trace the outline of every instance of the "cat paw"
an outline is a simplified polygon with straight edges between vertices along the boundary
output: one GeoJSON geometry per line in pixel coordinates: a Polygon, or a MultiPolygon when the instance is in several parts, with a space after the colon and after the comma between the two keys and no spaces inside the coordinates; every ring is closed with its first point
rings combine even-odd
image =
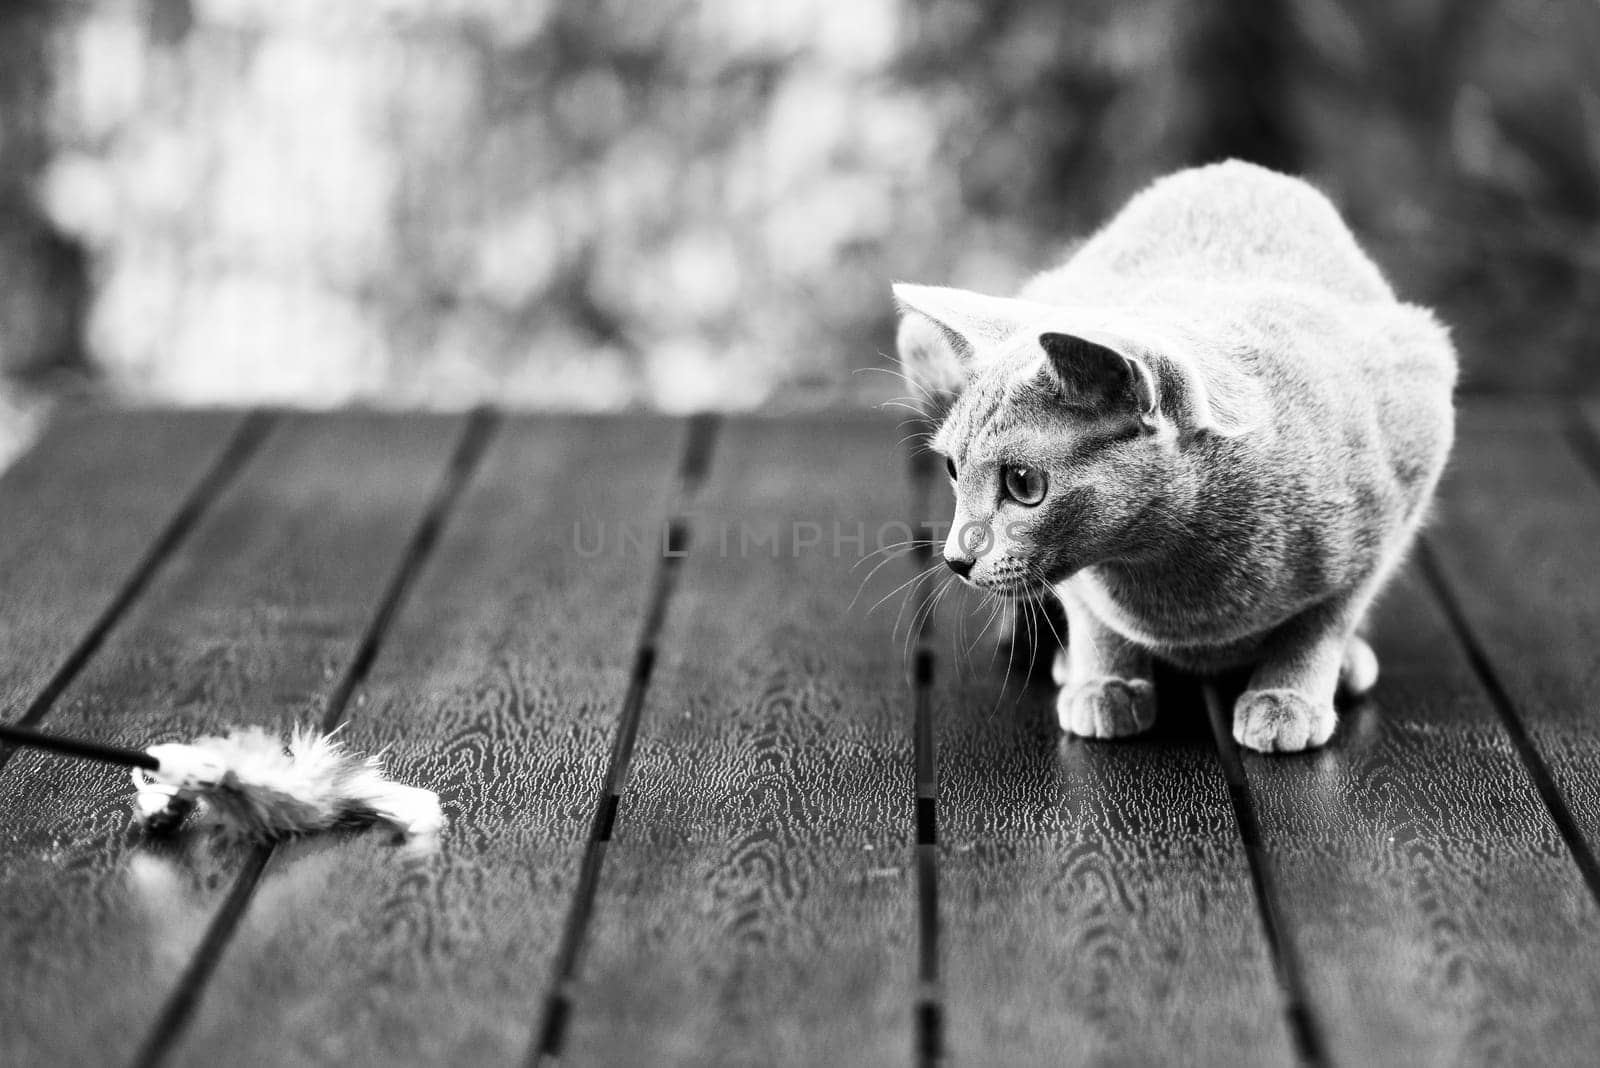
{"type": "Polygon", "coordinates": [[[1068,685],[1071,678],[1071,671],[1067,648],[1064,646],[1057,649],[1052,660],[1051,673],[1052,680],[1057,686],[1064,687],[1068,685]]]}
{"type": "Polygon", "coordinates": [[[1336,723],[1336,714],[1330,701],[1319,701],[1300,691],[1288,689],[1247,690],[1236,702],[1233,719],[1233,736],[1238,745],[1261,752],[1295,752],[1323,745],[1332,736],[1336,723]]]}
{"type": "Polygon", "coordinates": [[[1156,714],[1156,697],[1154,684],[1148,680],[1099,675],[1070,688],[1063,686],[1057,697],[1057,710],[1061,728],[1066,732],[1083,737],[1104,739],[1128,736],[1147,730],[1154,725],[1156,714]]]}

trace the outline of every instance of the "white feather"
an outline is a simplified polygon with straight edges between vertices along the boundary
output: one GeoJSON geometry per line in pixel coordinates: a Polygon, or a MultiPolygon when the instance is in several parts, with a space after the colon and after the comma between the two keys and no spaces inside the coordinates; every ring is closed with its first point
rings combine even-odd
{"type": "Polygon", "coordinates": [[[278,738],[254,726],[182,744],[156,745],[146,751],[160,762],[157,771],[135,770],[136,811],[143,824],[156,830],[177,825],[196,805],[226,833],[248,838],[265,839],[324,830],[335,826],[383,821],[413,837],[437,835],[444,822],[436,793],[385,779],[381,756],[358,756],[333,737],[308,728],[296,728],[286,747],[278,738]]]}

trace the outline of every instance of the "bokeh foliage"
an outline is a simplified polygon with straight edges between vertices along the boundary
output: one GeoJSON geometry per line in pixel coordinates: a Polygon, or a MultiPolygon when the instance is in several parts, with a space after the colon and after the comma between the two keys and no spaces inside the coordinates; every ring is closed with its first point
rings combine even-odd
{"type": "Polygon", "coordinates": [[[484,398],[536,406],[798,406],[880,400],[899,390],[889,376],[851,372],[889,364],[888,280],[906,278],[1008,292],[1158,173],[1231,154],[1306,173],[1332,193],[1405,295],[1441,307],[1468,358],[1467,388],[1570,389],[1600,382],[1600,102],[1593,73],[1600,9],[1581,0],[1257,0],[1253,2],[971,0],[363,0],[77,0],[7,5],[0,51],[0,357],[13,380],[34,381],[79,362],[131,394],[189,401],[464,403],[484,398]]]}

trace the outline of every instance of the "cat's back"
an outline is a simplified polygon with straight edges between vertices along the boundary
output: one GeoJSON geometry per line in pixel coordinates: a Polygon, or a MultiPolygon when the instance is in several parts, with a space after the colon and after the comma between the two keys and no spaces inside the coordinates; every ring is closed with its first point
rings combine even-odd
{"type": "Polygon", "coordinates": [[[1035,278],[1022,294],[1030,299],[1067,305],[1110,296],[1129,285],[1179,278],[1212,285],[1237,280],[1270,278],[1279,283],[1306,286],[1336,298],[1365,303],[1395,301],[1394,293],[1370,259],[1362,252],[1329,199],[1305,181],[1237,160],[1181,171],[1158,180],[1136,196],[1061,267],[1035,278]]]}
{"type": "Polygon", "coordinates": [[[1123,318],[1131,338],[1145,331],[1196,369],[1213,404],[1238,414],[1240,425],[1256,428],[1228,446],[1233,463],[1262,473],[1263,493],[1285,483],[1284,464],[1332,497],[1380,497],[1409,504],[1426,495],[1441,467],[1451,439],[1456,356],[1446,331],[1427,310],[1401,302],[1359,246],[1330,201],[1309,183],[1253,165],[1232,161],[1179,172],[1154,183],[1134,198],[1062,267],[1035,278],[1021,295],[1026,299],[1123,318]]]}

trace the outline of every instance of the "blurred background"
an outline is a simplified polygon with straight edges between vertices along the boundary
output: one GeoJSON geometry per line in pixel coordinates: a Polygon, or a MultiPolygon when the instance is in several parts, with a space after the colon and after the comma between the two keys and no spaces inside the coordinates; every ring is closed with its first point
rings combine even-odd
{"type": "Polygon", "coordinates": [[[1456,329],[1469,390],[1570,391],[1600,384],[1600,6],[1589,0],[1076,0],[359,0],[0,0],[0,459],[16,450],[54,397],[90,389],[144,402],[455,405],[486,399],[526,407],[694,409],[872,404],[902,392],[889,368],[891,278],[1010,291],[1157,174],[1231,155],[1309,175],[1333,196],[1405,297],[1437,305],[1456,329]]]}

